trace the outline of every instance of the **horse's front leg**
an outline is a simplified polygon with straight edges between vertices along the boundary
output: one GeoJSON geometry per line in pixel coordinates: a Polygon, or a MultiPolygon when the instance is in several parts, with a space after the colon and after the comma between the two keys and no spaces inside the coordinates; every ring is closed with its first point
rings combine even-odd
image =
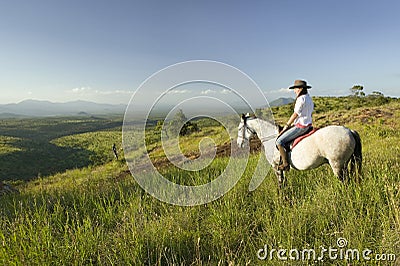
{"type": "Polygon", "coordinates": [[[283,170],[279,170],[280,172],[280,177],[278,181],[279,182],[279,186],[280,190],[284,185],[285,181],[285,175],[283,170]]]}
{"type": "Polygon", "coordinates": [[[275,174],[277,178],[279,190],[280,189],[283,187],[285,181],[285,177],[284,172],[283,170],[279,170],[276,168],[274,168],[275,174]]]}

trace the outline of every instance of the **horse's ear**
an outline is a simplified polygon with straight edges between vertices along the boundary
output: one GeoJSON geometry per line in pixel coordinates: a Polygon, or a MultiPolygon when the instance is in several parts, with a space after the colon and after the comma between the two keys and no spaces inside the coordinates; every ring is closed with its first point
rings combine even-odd
{"type": "Polygon", "coordinates": [[[242,113],[241,115],[241,119],[244,120],[246,119],[246,115],[242,113]]]}
{"type": "Polygon", "coordinates": [[[281,125],[277,124],[275,124],[275,125],[278,130],[278,132],[280,132],[284,129],[283,128],[281,125]]]}

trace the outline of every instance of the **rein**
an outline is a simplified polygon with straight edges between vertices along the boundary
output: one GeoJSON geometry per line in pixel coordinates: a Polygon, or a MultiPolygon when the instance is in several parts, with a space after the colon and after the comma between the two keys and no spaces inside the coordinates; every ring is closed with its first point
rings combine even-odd
{"type": "MultiPolygon", "coordinates": [[[[245,133],[247,130],[251,132],[253,134],[258,135],[256,131],[247,125],[247,120],[250,119],[256,119],[252,117],[248,117],[243,119],[244,122],[243,125],[239,130],[243,128],[244,128],[243,132],[243,136],[241,136],[241,138],[246,140],[249,141],[249,139],[245,138],[245,133]]],[[[271,135],[268,135],[270,136],[260,138],[260,140],[262,143],[270,140],[276,138],[275,134],[271,135]]]]}

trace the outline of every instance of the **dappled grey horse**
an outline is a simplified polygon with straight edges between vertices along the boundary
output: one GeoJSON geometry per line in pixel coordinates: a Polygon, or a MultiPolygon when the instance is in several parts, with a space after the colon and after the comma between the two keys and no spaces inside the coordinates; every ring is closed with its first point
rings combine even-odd
{"type": "MultiPolygon", "coordinates": [[[[289,153],[289,160],[292,168],[299,170],[307,170],[316,168],[328,162],[335,175],[343,181],[348,172],[348,167],[349,161],[351,166],[351,172],[361,172],[362,160],[362,149],[360,135],[355,131],[342,126],[328,126],[318,130],[313,134],[299,142],[289,153]]],[[[274,151],[272,153],[270,144],[267,148],[266,143],[275,139],[278,135],[278,127],[273,123],[255,117],[242,115],[241,121],[238,128],[238,134],[237,143],[239,147],[243,147],[255,133],[264,145],[265,155],[272,166],[280,182],[284,181],[284,172],[279,170],[280,156],[278,150],[273,147],[274,151]]]]}

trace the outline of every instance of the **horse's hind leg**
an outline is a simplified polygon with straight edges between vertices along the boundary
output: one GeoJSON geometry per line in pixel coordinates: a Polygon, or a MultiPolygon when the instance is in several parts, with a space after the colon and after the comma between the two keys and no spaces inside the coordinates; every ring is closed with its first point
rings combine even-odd
{"type": "Polygon", "coordinates": [[[329,161],[329,163],[333,171],[334,175],[340,179],[340,180],[344,182],[346,177],[347,177],[348,172],[347,165],[346,163],[343,163],[335,161],[329,161]]]}

